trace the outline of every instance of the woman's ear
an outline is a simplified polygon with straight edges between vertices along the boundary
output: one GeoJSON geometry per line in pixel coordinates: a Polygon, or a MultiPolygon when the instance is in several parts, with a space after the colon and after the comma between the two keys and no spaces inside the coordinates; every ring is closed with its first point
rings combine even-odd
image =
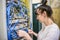
{"type": "Polygon", "coordinates": [[[47,15],[45,10],[42,14],[45,18],[47,15]]]}
{"type": "Polygon", "coordinates": [[[37,13],[40,14],[40,10],[38,9],[37,8],[37,13]]]}

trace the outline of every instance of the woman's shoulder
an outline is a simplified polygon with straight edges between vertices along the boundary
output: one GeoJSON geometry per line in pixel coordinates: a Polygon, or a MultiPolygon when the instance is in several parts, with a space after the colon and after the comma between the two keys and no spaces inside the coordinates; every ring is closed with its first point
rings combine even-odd
{"type": "Polygon", "coordinates": [[[55,23],[53,23],[52,28],[59,29],[59,26],[55,23]]]}
{"type": "Polygon", "coordinates": [[[49,30],[54,31],[58,31],[59,33],[59,26],[57,24],[53,23],[51,26],[50,28],[49,26],[49,30]]]}
{"type": "Polygon", "coordinates": [[[46,26],[46,31],[51,32],[59,32],[59,28],[57,24],[53,23],[53,24],[48,26],[47,28],[46,26]]]}
{"type": "Polygon", "coordinates": [[[52,24],[48,26],[50,27],[47,28],[52,28],[55,29],[53,28],[59,29],[58,25],[55,23],[52,24]]]}

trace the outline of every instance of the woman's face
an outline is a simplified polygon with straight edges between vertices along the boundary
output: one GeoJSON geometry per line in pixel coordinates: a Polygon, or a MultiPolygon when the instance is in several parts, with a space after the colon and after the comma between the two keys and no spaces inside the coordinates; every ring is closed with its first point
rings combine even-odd
{"type": "Polygon", "coordinates": [[[37,20],[41,21],[39,22],[44,22],[45,16],[44,12],[42,13],[41,14],[41,10],[37,9],[37,20]]]}

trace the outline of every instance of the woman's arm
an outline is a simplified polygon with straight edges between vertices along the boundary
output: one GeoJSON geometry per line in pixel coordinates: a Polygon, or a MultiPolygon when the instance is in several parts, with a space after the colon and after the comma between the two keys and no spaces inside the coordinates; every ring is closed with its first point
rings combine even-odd
{"type": "Polygon", "coordinates": [[[28,33],[32,35],[35,35],[37,38],[37,33],[33,32],[30,28],[28,32],[28,33]]]}
{"type": "Polygon", "coordinates": [[[34,34],[37,38],[37,33],[33,32],[33,36],[34,34]]]}

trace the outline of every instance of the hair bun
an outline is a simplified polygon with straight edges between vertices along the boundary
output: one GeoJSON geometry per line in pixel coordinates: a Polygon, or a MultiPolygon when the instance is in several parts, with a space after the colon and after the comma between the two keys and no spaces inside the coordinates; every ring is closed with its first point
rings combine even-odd
{"type": "Polygon", "coordinates": [[[42,0],[41,3],[42,5],[46,5],[47,1],[48,0],[42,0]]]}

